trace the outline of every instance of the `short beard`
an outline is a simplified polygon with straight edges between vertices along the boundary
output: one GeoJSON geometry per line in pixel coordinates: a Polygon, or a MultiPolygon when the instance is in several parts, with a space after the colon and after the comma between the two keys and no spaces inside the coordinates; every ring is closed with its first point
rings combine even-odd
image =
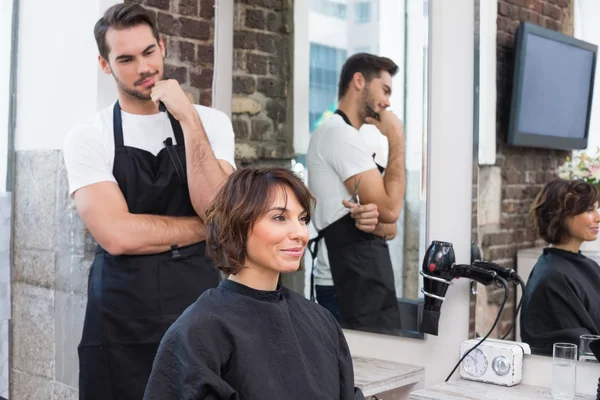
{"type": "Polygon", "coordinates": [[[375,109],[371,105],[373,102],[373,98],[370,91],[367,85],[361,95],[360,100],[359,115],[360,121],[365,122],[366,118],[372,114],[369,108],[375,109]]]}
{"type": "MultiPolygon", "coordinates": [[[[142,93],[142,92],[132,88],[127,87],[123,82],[118,79],[113,72],[113,77],[120,88],[124,92],[130,96],[139,100],[146,101],[151,100],[151,95],[142,93]]],[[[136,85],[146,79],[153,76],[157,75],[160,71],[156,71],[150,74],[145,74],[133,85],[136,85]]]]}

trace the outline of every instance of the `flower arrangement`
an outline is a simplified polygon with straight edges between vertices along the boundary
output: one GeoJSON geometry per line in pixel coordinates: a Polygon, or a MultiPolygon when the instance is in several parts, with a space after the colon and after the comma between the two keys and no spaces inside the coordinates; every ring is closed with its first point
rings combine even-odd
{"type": "Polygon", "coordinates": [[[306,170],[303,164],[295,161],[296,160],[291,160],[291,169],[306,185],[306,170]]]}
{"type": "Polygon", "coordinates": [[[575,152],[572,157],[567,157],[565,163],[558,167],[558,176],[563,179],[581,179],[600,188],[600,147],[598,147],[595,155],[592,156],[585,152],[575,152]]]}

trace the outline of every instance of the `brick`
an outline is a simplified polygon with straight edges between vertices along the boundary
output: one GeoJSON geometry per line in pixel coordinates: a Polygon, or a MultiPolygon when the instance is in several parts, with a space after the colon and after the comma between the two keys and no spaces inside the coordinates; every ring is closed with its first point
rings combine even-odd
{"type": "Polygon", "coordinates": [[[269,74],[287,79],[288,75],[288,71],[286,67],[285,69],[285,65],[284,59],[276,57],[269,57],[269,74]]]}
{"type": "Polygon", "coordinates": [[[234,50],[233,55],[233,70],[236,71],[245,71],[246,69],[246,51],[240,50],[234,50]]]}
{"type": "Polygon", "coordinates": [[[203,68],[201,73],[190,73],[190,81],[191,85],[197,88],[202,89],[209,89],[212,87],[213,77],[213,68],[203,68]]]}
{"type": "Polygon", "coordinates": [[[178,44],[178,51],[179,57],[181,61],[195,61],[196,59],[195,49],[196,47],[194,43],[183,41],[179,41],[178,44]]]}
{"type": "Polygon", "coordinates": [[[513,19],[517,19],[519,14],[519,8],[513,5],[498,1],[498,14],[513,19]]]}
{"type": "Polygon", "coordinates": [[[256,90],[256,82],[255,78],[247,76],[234,76],[233,81],[232,87],[233,93],[238,94],[253,94],[256,90]]]}
{"type": "Polygon", "coordinates": [[[214,19],[215,13],[215,0],[200,0],[200,14],[199,12],[200,17],[205,19],[210,20],[214,19]]]}
{"type": "Polygon", "coordinates": [[[257,48],[257,33],[252,31],[243,31],[239,30],[234,32],[234,36],[233,40],[235,49],[245,49],[252,50],[257,48]]]}
{"type": "Polygon", "coordinates": [[[507,48],[513,48],[514,46],[514,36],[511,34],[504,32],[498,32],[497,35],[497,44],[500,46],[507,48]]]}
{"type": "Polygon", "coordinates": [[[283,25],[283,19],[280,13],[269,12],[267,15],[267,29],[271,32],[281,32],[283,25]]]}
{"type": "Polygon", "coordinates": [[[539,0],[525,0],[525,4],[527,8],[533,11],[541,14],[542,12],[542,2],[539,0]]]}
{"type": "Polygon", "coordinates": [[[196,17],[198,14],[198,0],[178,0],[178,3],[177,12],[182,15],[187,16],[196,17]]]}
{"type": "Polygon", "coordinates": [[[524,0],[505,0],[509,3],[517,6],[522,7],[524,6],[524,0]]]}
{"type": "Polygon", "coordinates": [[[157,13],[157,24],[159,32],[169,35],[174,36],[178,36],[179,27],[180,25],[178,20],[171,15],[161,12],[157,13]]]}
{"type": "Polygon", "coordinates": [[[254,119],[252,122],[250,136],[250,140],[259,141],[267,141],[273,137],[273,123],[269,120],[262,120],[254,119]]]}
{"type": "Polygon", "coordinates": [[[282,80],[270,78],[257,78],[257,90],[263,94],[268,97],[282,97],[286,95],[286,89],[285,82],[282,80]]]}
{"type": "Polygon", "coordinates": [[[169,9],[170,4],[170,0],[145,0],[145,6],[150,7],[158,8],[159,9],[168,11],[169,9]]]}
{"type": "Polygon", "coordinates": [[[543,20],[543,26],[547,28],[548,29],[556,31],[560,31],[560,27],[557,21],[550,18],[544,17],[543,20]]]}
{"type": "Polygon", "coordinates": [[[204,106],[208,107],[212,107],[212,90],[202,90],[201,93],[199,103],[204,106]]]}
{"type": "Polygon", "coordinates": [[[503,173],[503,185],[504,183],[511,184],[516,184],[520,182],[520,177],[521,173],[516,170],[512,169],[510,170],[504,170],[503,173]]]}
{"type": "Polygon", "coordinates": [[[275,43],[275,39],[273,35],[265,33],[258,32],[256,35],[256,48],[261,51],[269,53],[275,53],[276,48],[275,43]]]}
{"type": "Polygon", "coordinates": [[[265,15],[263,11],[259,9],[246,9],[245,27],[253,29],[257,29],[264,30],[266,25],[266,20],[265,15]]]}
{"type": "Polygon", "coordinates": [[[532,11],[525,9],[520,9],[519,19],[523,21],[528,22],[539,25],[540,19],[540,15],[532,11]]]}
{"type": "Polygon", "coordinates": [[[564,8],[568,7],[569,3],[569,0],[557,0],[556,3],[559,7],[564,8]]]}
{"type": "Polygon", "coordinates": [[[211,45],[198,45],[197,48],[197,52],[196,61],[203,64],[208,64],[213,65],[214,63],[214,47],[211,43],[211,45]]]}
{"type": "Polygon", "coordinates": [[[276,123],[282,123],[286,122],[287,116],[287,102],[283,99],[271,99],[267,102],[266,109],[268,117],[272,119],[276,123]]]}
{"type": "Polygon", "coordinates": [[[257,6],[273,10],[278,11],[282,10],[284,8],[284,4],[283,0],[241,0],[242,3],[252,6],[257,6]]]}
{"type": "Polygon", "coordinates": [[[250,130],[249,126],[249,122],[247,118],[242,118],[235,116],[231,118],[236,140],[237,139],[248,139],[250,130]]]}
{"type": "Polygon", "coordinates": [[[164,74],[166,78],[178,80],[177,81],[181,84],[187,83],[187,74],[188,72],[186,67],[170,65],[171,64],[165,64],[165,72],[164,74]]]}
{"type": "Polygon", "coordinates": [[[256,115],[262,111],[262,106],[260,102],[255,99],[249,97],[237,96],[232,97],[232,114],[240,114],[247,113],[251,115],[256,115]]]}
{"type": "Polygon", "coordinates": [[[246,70],[248,73],[258,75],[267,75],[267,66],[268,60],[266,56],[251,53],[247,55],[246,70]]]}
{"type": "Polygon", "coordinates": [[[187,38],[201,40],[208,40],[210,37],[210,24],[206,21],[196,20],[188,18],[183,17],[179,19],[181,24],[179,32],[180,35],[187,38]]]}
{"type": "Polygon", "coordinates": [[[547,16],[557,21],[561,19],[561,10],[559,7],[546,3],[544,3],[542,9],[542,15],[547,16]]]}

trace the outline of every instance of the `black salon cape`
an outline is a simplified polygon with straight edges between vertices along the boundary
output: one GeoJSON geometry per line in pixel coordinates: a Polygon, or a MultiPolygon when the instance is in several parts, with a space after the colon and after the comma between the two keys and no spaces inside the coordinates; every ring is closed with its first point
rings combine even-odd
{"type": "Polygon", "coordinates": [[[543,253],[538,260],[528,280],[523,300],[521,319],[521,335],[522,341],[529,344],[533,353],[551,355],[554,342],[565,342],[579,345],[579,337],[583,334],[600,334],[600,267],[597,263],[581,254],[554,248],[545,248],[543,253]]]}
{"type": "Polygon", "coordinates": [[[364,398],[358,389],[355,397],[352,359],[342,331],[330,312],[287,288],[281,287],[275,291],[259,291],[226,279],[219,286],[202,294],[167,331],[159,347],[143,400],[197,400],[201,399],[254,400],[280,399],[285,400],[327,400],[364,398]]]}

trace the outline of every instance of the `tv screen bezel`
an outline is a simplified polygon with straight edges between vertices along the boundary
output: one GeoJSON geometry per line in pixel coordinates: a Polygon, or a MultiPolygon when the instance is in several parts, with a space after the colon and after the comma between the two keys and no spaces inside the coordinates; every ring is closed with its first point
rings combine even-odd
{"type": "Polygon", "coordinates": [[[570,150],[587,149],[593,94],[598,46],[555,31],[550,30],[528,22],[520,22],[515,39],[515,57],[511,104],[507,140],[507,144],[515,146],[570,150]],[[521,109],[523,82],[523,76],[525,64],[525,52],[527,48],[529,34],[535,35],[593,52],[592,68],[587,108],[584,138],[575,138],[541,135],[529,132],[525,132],[517,130],[517,123],[520,117],[521,109]]]}

